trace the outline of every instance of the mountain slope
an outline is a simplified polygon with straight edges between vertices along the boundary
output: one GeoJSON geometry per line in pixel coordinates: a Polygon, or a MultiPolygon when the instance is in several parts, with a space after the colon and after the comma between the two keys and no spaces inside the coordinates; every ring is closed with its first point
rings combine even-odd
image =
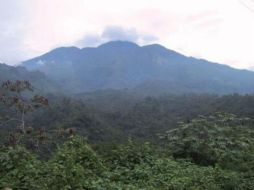
{"type": "Polygon", "coordinates": [[[0,84],[5,81],[10,80],[14,81],[17,80],[26,80],[30,81],[33,86],[35,87],[35,91],[41,93],[51,93],[60,92],[60,87],[54,82],[46,77],[42,72],[36,71],[27,71],[27,69],[23,67],[16,67],[3,64],[0,63],[0,84]]]}
{"type": "Polygon", "coordinates": [[[156,44],[141,47],[131,42],[113,41],[102,45],[96,48],[85,48],[81,49],[73,47],[58,48],[40,56],[22,63],[28,70],[38,70],[44,72],[46,76],[63,86],[63,88],[74,93],[86,92],[101,89],[122,89],[127,88],[150,94],[197,92],[217,93],[221,94],[226,93],[254,93],[254,72],[234,69],[228,66],[218,64],[207,61],[185,56],[162,46],[156,44]]]}

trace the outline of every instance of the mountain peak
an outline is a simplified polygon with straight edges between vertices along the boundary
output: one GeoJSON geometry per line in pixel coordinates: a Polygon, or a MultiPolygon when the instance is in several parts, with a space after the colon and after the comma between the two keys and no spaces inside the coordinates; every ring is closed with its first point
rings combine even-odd
{"type": "Polygon", "coordinates": [[[78,47],[72,46],[68,46],[70,47],[59,47],[52,50],[50,52],[56,53],[71,52],[78,52],[80,49],[78,47]]]}
{"type": "Polygon", "coordinates": [[[123,41],[112,41],[107,43],[103,44],[96,48],[86,49],[86,51],[81,51],[76,48],[61,48],[36,58],[23,62],[23,65],[30,70],[38,70],[44,72],[46,76],[55,81],[60,85],[65,87],[65,90],[71,90],[75,93],[85,92],[102,89],[116,89],[133,88],[141,85],[152,90],[161,89],[165,92],[182,93],[196,92],[209,93],[218,93],[218,94],[235,92],[242,93],[254,93],[254,75],[252,72],[242,71],[207,61],[185,56],[172,50],[166,48],[158,44],[154,44],[141,47],[133,42],[123,41]]]}
{"type": "Polygon", "coordinates": [[[167,48],[159,44],[152,44],[143,46],[145,48],[151,48],[158,49],[169,50],[167,48]]]}
{"type": "Polygon", "coordinates": [[[103,44],[98,47],[99,48],[111,48],[109,47],[116,48],[134,48],[132,47],[136,48],[139,47],[136,43],[128,41],[124,41],[118,40],[116,41],[111,41],[103,44]]]}

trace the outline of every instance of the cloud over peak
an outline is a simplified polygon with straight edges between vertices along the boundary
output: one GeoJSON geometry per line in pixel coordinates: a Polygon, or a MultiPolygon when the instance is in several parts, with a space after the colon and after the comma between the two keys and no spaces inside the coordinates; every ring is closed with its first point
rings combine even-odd
{"type": "Polygon", "coordinates": [[[117,26],[116,25],[112,26],[106,26],[101,33],[97,34],[88,34],[84,36],[81,40],[77,41],[76,45],[80,47],[85,47],[89,46],[92,47],[97,46],[103,43],[105,43],[111,41],[115,41],[119,40],[124,41],[128,41],[136,43],[142,45],[153,43],[158,41],[158,38],[155,36],[150,34],[146,34],[138,32],[135,28],[125,28],[121,26],[117,26]]]}

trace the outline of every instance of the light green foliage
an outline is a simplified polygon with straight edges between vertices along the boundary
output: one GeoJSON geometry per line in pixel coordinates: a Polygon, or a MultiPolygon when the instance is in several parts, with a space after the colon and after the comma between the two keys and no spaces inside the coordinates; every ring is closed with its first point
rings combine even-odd
{"type": "Polygon", "coordinates": [[[98,155],[91,147],[84,138],[71,136],[67,142],[60,146],[56,150],[47,161],[41,161],[24,148],[20,146],[8,147],[2,148],[0,152],[0,188],[9,187],[13,189],[50,189],[54,190],[63,189],[161,189],[183,190],[192,189],[198,190],[200,189],[215,190],[224,189],[228,190],[237,189],[237,190],[254,189],[253,179],[254,161],[254,132],[252,126],[252,121],[246,118],[237,118],[236,116],[228,114],[216,114],[218,115],[207,117],[203,116],[186,123],[180,123],[179,127],[166,133],[161,136],[165,145],[165,150],[158,146],[153,146],[149,143],[139,143],[131,139],[126,144],[118,146],[110,151],[105,149],[103,155],[98,155]]]}
{"type": "Polygon", "coordinates": [[[47,173],[47,182],[51,189],[81,189],[88,186],[92,185],[103,172],[105,169],[100,159],[83,138],[78,137],[74,138],[70,137],[72,138],[67,142],[60,148],[56,152],[53,156],[48,162],[48,164],[46,168],[45,173],[47,173]]]}
{"type": "Polygon", "coordinates": [[[133,190],[142,189],[158,189],[181,190],[193,189],[194,190],[201,190],[205,189],[210,190],[238,190],[253,189],[253,182],[242,174],[234,171],[227,170],[223,170],[218,167],[208,166],[201,166],[185,161],[177,161],[172,158],[159,153],[150,145],[146,143],[142,144],[131,141],[114,149],[108,155],[100,156],[91,148],[83,138],[79,137],[71,137],[68,141],[58,148],[48,161],[40,161],[30,153],[21,147],[7,148],[1,150],[0,159],[0,167],[1,171],[0,188],[9,187],[15,189],[46,189],[55,190],[62,189],[66,190],[77,189],[93,189],[97,190],[104,189],[114,190],[127,189],[133,190]]]}
{"type": "Polygon", "coordinates": [[[114,181],[119,181],[128,185],[134,185],[136,189],[170,189],[174,190],[194,189],[233,189],[237,189],[240,178],[236,172],[229,171],[225,171],[217,167],[202,167],[186,161],[177,161],[156,150],[150,145],[148,143],[142,144],[138,144],[130,140],[127,145],[121,146],[114,150],[109,156],[111,160],[111,174],[114,181]]]}
{"type": "Polygon", "coordinates": [[[0,188],[9,187],[13,188],[14,189],[35,189],[44,188],[44,184],[40,182],[42,176],[41,173],[42,163],[33,155],[25,149],[22,147],[18,146],[16,147],[4,148],[0,149],[0,188]]]}
{"type": "Polygon", "coordinates": [[[149,143],[145,143],[143,144],[135,142],[131,139],[129,139],[127,144],[118,146],[115,150],[114,148],[111,152],[109,152],[108,158],[109,156],[108,160],[111,166],[114,168],[124,167],[129,168],[133,168],[137,165],[144,163],[148,164],[149,165],[153,163],[154,159],[158,157],[155,153],[155,151],[149,143]]]}
{"type": "Polygon", "coordinates": [[[212,165],[219,164],[222,168],[243,171],[254,170],[254,129],[251,122],[248,118],[238,118],[231,114],[218,114],[215,116],[206,117],[200,116],[199,118],[195,119],[188,123],[180,123],[179,127],[173,130],[168,131],[166,135],[160,137],[166,141],[164,141],[172,154],[177,158],[189,158],[197,164],[206,165],[212,165]]]}
{"type": "MultiPolygon", "coordinates": [[[[245,96],[241,97],[236,95],[222,97],[204,96],[153,98],[148,98],[143,101],[135,103],[131,101],[115,107],[107,111],[106,106],[102,109],[98,109],[99,104],[92,106],[86,103],[66,98],[53,97],[51,100],[57,99],[53,105],[49,106],[44,110],[37,110],[26,115],[26,127],[22,116],[23,130],[16,130],[8,134],[10,127],[16,129],[16,125],[12,123],[8,125],[2,125],[0,133],[0,189],[5,188],[29,190],[71,190],[75,189],[94,190],[181,190],[254,190],[254,135],[253,120],[246,118],[239,118],[231,114],[223,114],[219,113],[214,116],[202,116],[195,118],[198,114],[213,115],[218,110],[222,109],[244,116],[253,116],[254,96],[245,96]],[[186,121],[181,123],[176,127],[177,121],[186,121]],[[156,135],[160,132],[161,141],[156,135]],[[87,138],[79,137],[77,133],[87,138]],[[126,142],[128,136],[132,137],[126,142]],[[8,139],[8,144],[3,139],[8,139]],[[32,153],[37,152],[37,157],[32,153]]],[[[5,83],[6,90],[10,89],[12,93],[1,96],[0,109],[0,119],[7,119],[2,115],[3,111],[9,113],[10,109],[17,104],[17,108],[30,102],[35,109],[41,104],[48,104],[47,99],[37,95],[30,101],[22,103],[14,94],[29,86],[27,82],[18,81],[14,83],[9,82],[5,83]]]]}

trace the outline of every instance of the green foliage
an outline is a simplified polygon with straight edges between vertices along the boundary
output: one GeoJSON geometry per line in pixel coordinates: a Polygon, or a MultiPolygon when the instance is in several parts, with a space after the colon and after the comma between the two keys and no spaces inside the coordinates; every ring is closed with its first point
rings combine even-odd
{"type": "Polygon", "coordinates": [[[76,137],[76,138],[71,137],[71,139],[67,142],[60,148],[56,152],[53,156],[49,161],[45,173],[48,173],[47,179],[47,183],[51,189],[81,189],[90,185],[94,180],[96,181],[97,179],[105,169],[100,159],[97,155],[86,142],[83,138],[76,137]]]}
{"type": "Polygon", "coordinates": [[[195,189],[220,190],[238,190],[253,189],[254,184],[249,175],[244,175],[241,173],[210,166],[206,167],[197,165],[186,161],[177,161],[172,158],[162,155],[158,156],[158,151],[156,151],[148,144],[137,144],[131,141],[126,145],[122,145],[113,150],[112,154],[101,156],[96,153],[87,143],[82,137],[71,137],[68,141],[61,146],[56,151],[48,161],[40,161],[30,153],[22,147],[6,148],[1,150],[0,159],[0,166],[1,172],[0,187],[9,187],[13,189],[32,189],[53,190],[64,189],[68,190],[75,189],[93,189],[97,190],[102,189],[131,189],[135,190],[140,189],[165,189],[180,190],[195,189]]]}
{"type": "Polygon", "coordinates": [[[40,183],[42,163],[33,155],[25,149],[23,147],[17,146],[18,147],[13,147],[5,148],[1,149],[0,154],[0,188],[9,187],[13,189],[35,189],[44,188],[44,184],[40,183]]]}
{"type": "Polygon", "coordinates": [[[238,118],[231,114],[217,114],[216,116],[204,117],[202,116],[187,123],[181,123],[178,128],[169,131],[160,137],[165,140],[170,152],[177,158],[189,158],[197,164],[206,165],[213,165],[218,164],[222,167],[228,169],[232,169],[246,172],[246,171],[254,169],[254,161],[253,163],[254,155],[254,131],[253,127],[250,127],[250,122],[248,118],[238,118]]]}
{"type": "Polygon", "coordinates": [[[237,174],[230,172],[226,172],[222,170],[210,167],[202,167],[186,162],[177,162],[172,159],[165,158],[161,158],[155,160],[152,166],[145,164],[141,164],[136,166],[133,170],[123,169],[118,170],[119,174],[118,175],[120,180],[126,183],[134,184],[140,189],[145,187],[145,189],[173,189],[177,190],[182,189],[235,189],[239,180],[237,174]]]}
{"type": "MultiPolygon", "coordinates": [[[[57,96],[49,97],[50,102],[50,106],[28,114],[26,118],[27,125],[36,128],[44,128],[51,131],[57,130],[61,127],[64,131],[69,128],[74,128],[77,133],[88,138],[89,142],[98,143],[124,142],[130,137],[141,140],[155,143],[159,143],[157,136],[158,133],[164,133],[164,132],[178,127],[178,122],[182,121],[187,122],[197,117],[201,114],[206,116],[213,115],[217,112],[223,112],[232,113],[241,117],[248,117],[252,118],[254,113],[254,96],[250,95],[243,96],[237,95],[218,96],[212,95],[199,95],[167,96],[155,98],[141,98],[137,100],[127,94],[125,98],[121,100],[117,99],[117,94],[108,97],[96,91],[98,97],[84,99],[84,102],[69,98],[65,98],[57,96]],[[113,108],[107,105],[115,105],[113,108]]],[[[3,128],[1,131],[5,132],[7,130],[3,128]]]]}
{"type": "MultiPolygon", "coordinates": [[[[1,128],[0,141],[7,138],[18,143],[0,146],[0,189],[8,187],[14,189],[70,190],[74,189],[103,190],[135,190],[139,189],[150,190],[158,189],[167,190],[250,190],[254,190],[254,135],[253,120],[246,117],[253,114],[254,97],[250,96],[240,96],[236,95],[220,97],[204,95],[200,96],[173,96],[157,98],[147,98],[138,102],[125,99],[123,103],[118,99],[108,111],[106,108],[110,101],[101,109],[96,108],[100,103],[90,102],[90,104],[68,98],[52,97],[53,104],[44,110],[37,110],[26,115],[26,129],[9,134],[9,125],[5,125],[1,128]],[[243,117],[238,117],[232,114],[214,114],[217,110],[222,111],[229,110],[243,117]],[[156,139],[158,131],[162,140],[156,139]],[[208,116],[195,117],[201,113],[208,116]],[[184,121],[177,126],[177,121],[184,121]],[[29,145],[37,145],[35,149],[29,145]],[[35,157],[34,152],[39,153],[35,157]]],[[[7,102],[0,102],[0,118],[3,111],[9,113],[11,107],[14,107],[20,103],[24,105],[32,102],[17,99],[15,95],[28,87],[19,82],[6,84],[12,92],[0,100],[13,100],[14,104],[8,107],[2,107],[7,102]]],[[[31,101],[37,103],[48,101],[39,96],[35,96],[31,101]]],[[[109,100],[114,102],[114,97],[109,100]]]]}
{"type": "Polygon", "coordinates": [[[158,157],[155,153],[154,149],[149,143],[145,143],[143,144],[135,142],[131,139],[129,139],[126,145],[120,145],[115,149],[114,149],[108,153],[108,163],[109,161],[111,167],[115,168],[119,167],[123,167],[131,169],[135,167],[137,165],[145,163],[149,165],[153,164],[154,159],[158,157]]]}

